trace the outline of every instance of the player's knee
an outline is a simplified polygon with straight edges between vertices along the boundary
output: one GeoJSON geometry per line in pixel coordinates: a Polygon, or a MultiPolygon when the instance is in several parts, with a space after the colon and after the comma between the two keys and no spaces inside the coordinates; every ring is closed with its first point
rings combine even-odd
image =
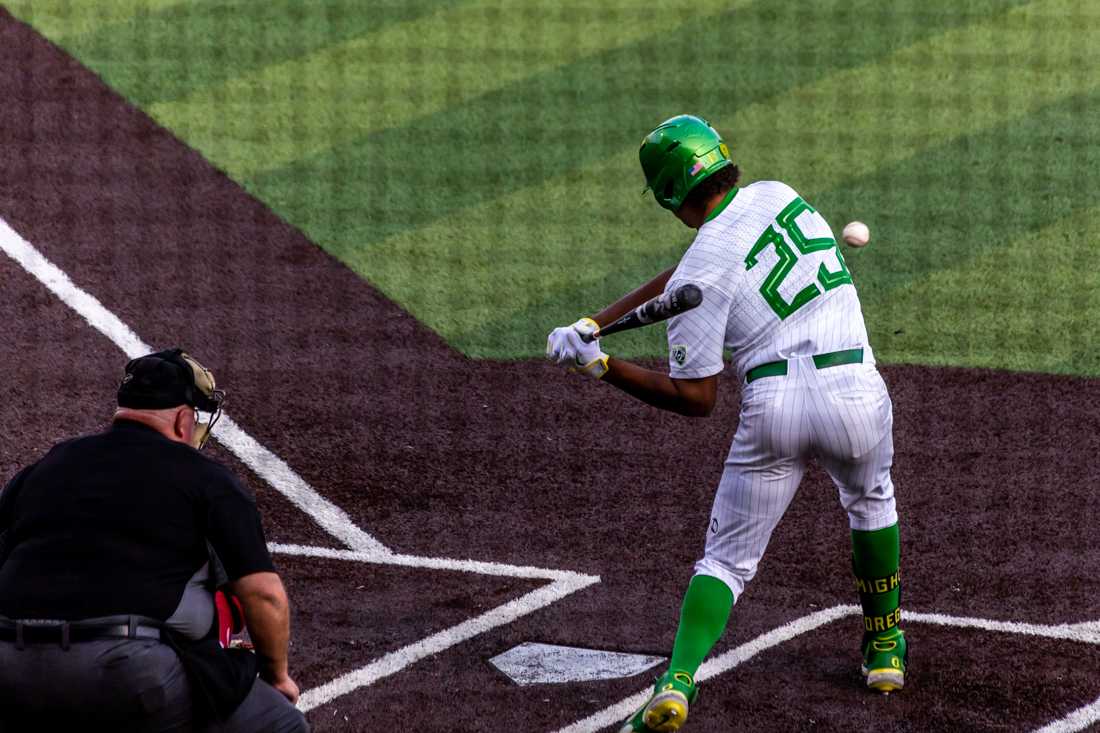
{"type": "Polygon", "coordinates": [[[892,495],[888,497],[878,498],[865,497],[849,506],[847,511],[851,529],[859,531],[875,531],[897,524],[898,518],[894,497],[892,495]]]}
{"type": "Polygon", "coordinates": [[[713,557],[705,557],[695,564],[695,574],[711,576],[719,580],[729,587],[734,599],[740,598],[745,586],[755,574],[755,565],[750,571],[733,563],[728,563],[713,557]]]}

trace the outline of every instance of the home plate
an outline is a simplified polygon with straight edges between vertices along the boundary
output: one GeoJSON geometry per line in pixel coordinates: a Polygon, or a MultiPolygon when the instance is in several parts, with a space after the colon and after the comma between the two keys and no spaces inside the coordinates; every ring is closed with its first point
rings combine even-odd
{"type": "Polygon", "coordinates": [[[519,685],[578,682],[623,678],[638,674],[663,662],[665,657],[615,652],[526,642],[488,660],[498,669],[519,685]]]}

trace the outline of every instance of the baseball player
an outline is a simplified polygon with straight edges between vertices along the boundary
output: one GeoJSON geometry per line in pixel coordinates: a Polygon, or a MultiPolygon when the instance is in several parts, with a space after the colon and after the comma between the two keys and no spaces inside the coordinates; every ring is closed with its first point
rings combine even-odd
{"type": "Polygon", "coordinates": [[[739,171],[719,133],[698,116],[682,115],[666,120],[643,139],[639,154],[648,187],[658,202],[698,233],[676,268],[660,275],[595,316],[554,330],[548,338],[547,357],[608,383],[656,407],[691,416],[707,416],[714,406],[724,350],[728,349],[742,385],[740,419],[707,523],[705,552],[686,591],[668,671],[657,680],[652,696],[624,725],[620,731],[678,731],[697,695],[695,672],[724,631],[732,606],[754,575],[772,532],[793,498],[809,459],[816,458],[834,480],[851,526],[853,568],[863,611],[862,672],[870,689],[885,693],[903,688],[907,657],[906,639],[900,628],[899,535],[892,480],[892,403],[875,364],[854,284],[826,220],[790,186],[772,180],[738,188],[739,171]],[[668,321],[669,367],[667,375],[606,355],[598,340],[599,329],[651,297],[694,282],[703,292],[703,304],[668,321]]]}

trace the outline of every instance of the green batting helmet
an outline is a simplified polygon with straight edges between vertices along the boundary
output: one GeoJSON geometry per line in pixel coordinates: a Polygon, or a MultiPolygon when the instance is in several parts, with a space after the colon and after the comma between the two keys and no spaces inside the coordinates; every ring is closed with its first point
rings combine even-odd
{"type": "Polygon", "coordinates": [[[720,169],[733,165],[729,150],[719,134],[707,121],[693,115],[679,115],[663,122],[643,139],[639,152],[640,161],[646,178],[646,190],[652,191],[660,206],[673,211],[678,210],[691,190],[720,169]]]}

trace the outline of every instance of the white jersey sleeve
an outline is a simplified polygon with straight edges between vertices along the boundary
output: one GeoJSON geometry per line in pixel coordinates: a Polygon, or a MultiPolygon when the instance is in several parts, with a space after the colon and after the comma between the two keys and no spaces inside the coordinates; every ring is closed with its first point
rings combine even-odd
{"type": "Polygon", "coordinates": [[[724,367],[723,351],[726,337],[726,330],[732,297],[726,288],[703,277],[694,277],[681,279],[671,278],[666,288],[667,292],[690,282],[700,287],[703,297],[702,303],[697,307],[669,320],[667,328],[669,348],[669,374],[671,378],[682,379],[702,378],[720,373],[724,367]]]}

